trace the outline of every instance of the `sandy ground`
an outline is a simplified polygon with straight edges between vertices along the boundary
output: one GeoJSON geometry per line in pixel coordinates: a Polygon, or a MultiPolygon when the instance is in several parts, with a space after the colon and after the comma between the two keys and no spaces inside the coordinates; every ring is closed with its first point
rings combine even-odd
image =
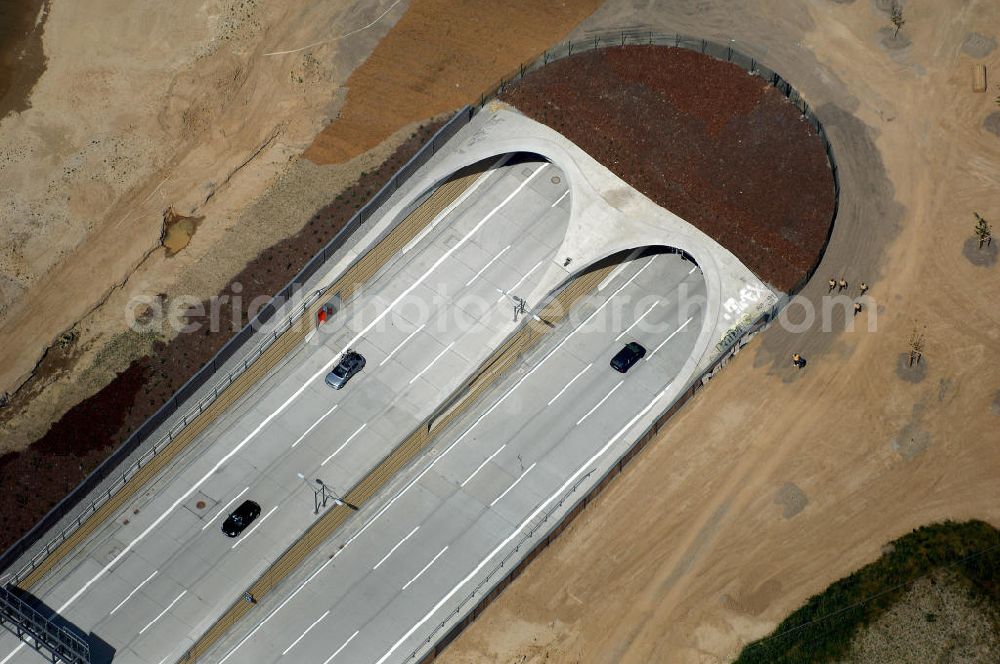
{"type": "Polygon", "coordinates": [[[904,28],[894,42],[882,1],[633,2],[612,0],[583,25],[583,29],[642,25],[735,42],[789,79],[815,107],[834,141],[843,187],[840,212],[828,252],[805,295],[817,305],[831,275],[871,284],[874,301],[858,318],[856,330],[824,333],[817,326],[797,335],[776,326],[765,332],[680,413],[666,430],[443,654],[442,662],[718,662],[732,660],[744,643],[765,634],[809,596],[878,556],[884,543],[930,521],[976,517],[1000,525],[1000,381],[994,354],[1000,342],[996,253],[970,249],[975,212],[1000,220],[1000,137],[984,128],[996,96],[971,92],[974,61],[1000,73],[1000,53],[989,49],[1000,15],[997,2],[906,2],[904,28]],[[916,371],[899,365],[915,327],[926,336],[925,360],[916,371]],[[788,359],[797,350],[809,360],[806,369],[795,371],[788,359]],[[876,332],[866,329],[877,312],[876,332]]]}
{"type": "Polygon", "coordinates": [[[337,106],[340,86],[406,8],[398,3],[374,25],[341,40],[336,37],[369,25],[392,6],[392,2],[311,3],[301,0],[265,3],[254,0],[188,0],[150,5],[139,12],[115,0],[52,1],[42,37],[48,66],[30,96],[30,108],[0,120],[0,232],[6,240],[0,246],[0,392],[12,392],[26,381],[48,345],[69,329],[75,369],[30,386],[33,402],[17,422],[3,422],[2,447],[21,447],[35,437],[64,410],[100,387],[145,348],[110,344],[125,329],[124,304],[135,294],[161,293],[202,297],[212,294],[261,249],[297,230],[333,191],[343,188],[355,175],[336,168],[322,169],[296,159],[337,106]],[[159,248],[164,213],[170,207],[179,214],[204,218],[191,242],[177,255],[159,248]],[[266,196],[284,200],[283,214],[257,220],[250,210],[266,196]],[[300,182],[323,185],[310,195],[291,190],[300,182]],[[289,54],[268,54],[311,44],[312,48],[289,54]],[[83,376],[97,358],[105,363],[83,376]]]}
{"type": "MultiPolygon", "coordinates": [[[[1000,337],[996,253],[969,250],[974,211],[1000,219],[1000,136],[991,95],[971,93],[973,61],[1000,72],[1000,54],[990,48],[1000,11],[993,1],[906,3],[906,24],[897,40],[888,40],[882,0],[610,1],[579,30],[641,25],[727,40],[781,72],[816,106],[837,149],[844,194],[830,249],[807,296],[817,302],[828,274],[869,281],[876,304],[858,318],[861,331],[791,334],[776,326],[746,349],[593,506],[449,649],[445,661],[713,662],[727,660],[747,641],[764,634],[804,598],[878,555],[882,543],[932,519],[977,517],[1000,524],[998,437],[1000,378],[990,367],[1000,337]],[[925,362],[917,372],[897,368],[914,326],[926,335],[925,362]],[[810,360],[800,373],[787,363],[793,350],[810,360]],[[877,310],[877,333],[862,331],[877,310]]],[[[55,0],[44,37],[50,62],[27,111],[0,121],[2,228],[14,241],[0,246],[6,308],[0,316],[0,390],[23,379],[44,347],[77,321],[78,366],[86,367],[120,325],[127,294],[156,288],[209,294],[272,237],[287,235],[312,212],[298,197],[343,178],[408,123],[469,101],[483,87],[555,41],[598,4],[578,1],[532,11],[532,4],[413,0],[414,22],[404,25],[398,4],[377,25],[346,40],[325,41],[367,25],[392,3],[182,2],[157,4],[142,21],[113,2],[55,0]],[[158,246],[163,213],[171,205],[179,215],[203,217],[189,245],[169,260],[158,246]],[[346,122],[331,124],[307,153],[317,162],[294,158],[339,110],[346,122]],[[353,147],[342,141],[356,130],[367,112],[374,128],[353,147]],[[370,51],[369,68],[358,68],[342,109],[343,80],[370,51]],[[111,288],[131,274],[102,307],[87,315],[111,288]],[[316,47],[278,57],[264,54],[318,43],[316,47]],[[375,44],[397,21],[402,30],[375,44]],[[242,20],[230,10],[250,8],[242,20]]],[[[68,394],[79,387],[62,377],[54,385],[68,394]]]]}
{"type": "Polygon", "coordinates": [[[0,232],[12,238],[0,248],[0,393],[23,386],[15,407],[0,413],[0,449],[20,449],[36,439],[71,406],[94,393],[134,359],[148,352],[155,337],[125,333],[125,306],[134,295],[192,296],[198,300],[215,293],[260,250],[299,230],[313,213],[366,170],[383,161],[417,123],[459,107],[564,36],[600,4],[600,0],[555,3],[428,0],[320,3],[292,0],[273,3],[243,0],[164,2],[141,13],[120,11],[121,1],[53,2],[43,33],[48,65],[25,110],[0,121],[0,172],[12,185],[0,189],[0,232]],[[199,219],[193,237],[177,254],[159,246],[165,211],[199,219]],[[29,380],[47,347],[54,367],[29,380]]]}

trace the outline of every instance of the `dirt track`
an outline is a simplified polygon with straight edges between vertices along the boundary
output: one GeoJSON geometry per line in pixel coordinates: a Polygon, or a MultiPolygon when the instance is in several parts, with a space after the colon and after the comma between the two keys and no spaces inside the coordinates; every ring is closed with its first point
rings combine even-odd
{"type": "MultiPolygon", "coordinates": [[[[810,595],[878,555],[884,542],[930,520],[977,517],[1000,524],[1000,407],[995,406],[1000,385],[993,355],[1000,341],[998,266],[976,267],[966,256],[975,211],[1000,220],[1000,139],[982,128],[995,96],[971,93],[972,62],[981,61],[1000,72],[997,50],[978,60],[961,51],[968,34],[1000,26],[1000,8],[989,2],[905,4],[906,23],[896,43],[878,31],[890,24],[876,2],[658,2],[644,10],[613,0],[582,26],[585,30],[642,25],[728,41],[774,68],[803,92],[829,130],[841,170],[843,198],[829,251],[804,295],[818,303],[830,275],[870,283],[875,304],[857,318],[858,330],[843,332],[843,313],[833,319],[835,332],[790,333],[774,326],[747,348],[581,516],[445,653],[443,662],[714,662],[730,660],[744,643],[765,633],[810,595]],[[926,335],[925,362],[918,373],[898,368],[915,326],[926,335]],[[797,373],[788,360],[798,350],[810,361],[797,373]],[[877,305],[877,332],[864,331],[877,305]]],[[[985,264],[990,254],[971,254],[985,264]]]]}

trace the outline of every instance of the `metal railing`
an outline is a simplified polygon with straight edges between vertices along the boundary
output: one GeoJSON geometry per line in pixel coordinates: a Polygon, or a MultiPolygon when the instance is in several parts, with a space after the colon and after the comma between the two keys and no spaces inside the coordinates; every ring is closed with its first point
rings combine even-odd
{"type": "MultiPolygon", "coordinates": [[[[536,539],[537,533],[596,470],[592,470],[574,484],[488,573],[430,632],[406,659],[414,660],[427,645],[434,644],[422,661],[430,661],[447,646],[510,581],[587,505],[658,432],[660,428],[736,354],[740,348],[774,319],[789,300],[785,295],[767,311],[728,331],[715,347],[719,355],[706,369],[690,380],[687,387],[637,438],[622,455],[590,489],[578,498],[545,538],[536,539]],[[511,562],[529,542],[533,546],[520,562],[511,567],[511,562]],[[452,626],[450,631],[441,636],[441,631],[464,612],[467,616],[452,626]],[[497,576],[506,569],[506,576],[497,576]]],[[[546,51],[530,63],[522,64],[515,73],[501,81],[481,96],[479,107],[501,94],[514,82],[556,60],[595,49],[636,45],[658,45],[693,50],[737,65],[770,83],[794,104],[819,135],[828,158],[834,182],[835,198],[832,220],[836,218],[840,194],[839,177],[831,146],[823,126],[807,103],[790,83],[755,59],[732,48],[699,38],[641,30],[619,30],[592,34],[583,40],[568,41],[546,51]]],[[[811,278],[828,244],[832,227],[832,222],[816,263],[791,291],[796,292],[811,278]]]]}
{"type": "Polygon", "coordinates": [[[46,617],[18,596],[7,587],[0,586],[0,624],[52,662],[65,662],[71,664],[91,664],[90,649],[88,642],[67,628],[46,617]]]}
{"type": "Polygon", "coordinates": [[[117,468],[148,439],[157,428],[177,413],[187,400],[206,384],[232,356],[236,355],[250,340],[303,286],[385,202],[459,130],[469,123],[474,114],[473,107],[466,106],[454,114],[392,177],[302,269],[235,335],[207,362],[156,412],[141,425],[101,464],[51,510],[27,533],[0,556],[0,572],[33,548],[46,532],[67,516],[78,504],[109,478],[114,478],[94,499],[12,575],[12,583],[19,583],[117,492],[143,467],[168,445],[196,418],[202,413],[283,334],[292,327],[323,294],[328,286],[319,287],[303,297],[302,302],[262,340],[244,356],[241,363],[219,380],[206,395],[188,409],[164,435],[127,468],[117,468]]]}

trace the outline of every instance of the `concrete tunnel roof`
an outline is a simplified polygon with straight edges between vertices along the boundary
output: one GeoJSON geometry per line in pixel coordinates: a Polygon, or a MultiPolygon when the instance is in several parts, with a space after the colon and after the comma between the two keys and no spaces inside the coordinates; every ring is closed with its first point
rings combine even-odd
{"type": "Polygon", "coordinates": [[[702,327],[692,353],[678,374],[683,383],[712,360],[712,349],[747,313],[752,317],[776,303],[781,295],[767,286],[734,255],[702,231],[644,196],[554,129],[533,120],[502,103],[495,102],[480,110],[467,126],[460,130],[434,158],[411,178],[406,193],[385,212],[390,217],[407,214],[454,173],[477,162],[514,153],[535,153],[561,170],[566,179],[570,201],[570,221],[558,255],[572,258],[571,270],[556,262],[550,263],[538,287],[526,299],[535,305],[559,286],[597,262],[618,253],[648,246],[661,246],[682,249],[698,263],[706,283],[707,299],[702,327]],[[759,298],[741,310],[725,309],[723,304],[746,292],[759,294],[759,298]]]}

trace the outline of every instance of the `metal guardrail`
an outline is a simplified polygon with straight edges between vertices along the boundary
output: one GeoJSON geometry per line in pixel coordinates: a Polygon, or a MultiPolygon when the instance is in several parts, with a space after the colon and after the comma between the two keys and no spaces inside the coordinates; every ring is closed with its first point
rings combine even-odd
{"type": "MultiPolygon", "coordinates": [[[[714,362],[697,376],[690,380],[686,389],[638,436],[636,440],[591,489],[579,497],[553,530],[568,523],[584,505],[597,495],[610,480],[619,473],[627,462],[637,454],[682,405],[686,402],[738,352],[739,348],[777,316],[786,300],[782,299],[768,310],[757,317],[746,329],[744,333],[730,343],[714,362]]],[[[536,540],[537,533],[598,469],[592,469],[577,481],[506,554],[468,594],[431,631],[424,641],[413,650],[405,660],[415,660],[424,647],[435,642],[440,632],[472,602],[478,598],[477,604],[487,604],[492,598],[490,593],[503,580],[512,580],[520,571],[519,566],[510,567],[511,562],[524,546],[534,542],[525,558],[528,560],[551,542],[552,535],[545,539],[536,540]],[[499,573],[509,568],[505,577],[494,583],[499,573]]],[[[432,654],[436,655],[466,626],[469,618],[453,627],[444,641],[436,644],[432,654]]],[[[473,610],[468,615],[477,615],[473,610]]]]}
{"type": "MultiPolygon", "coordinates": [[[[510,568],[503,577],[498,577],[527,544],[535,539],[538,532],[597,469],[592,470],[574,484],[487,574],[430,632],[420,645],[415,648],[405,660],[414,660],[426,646],[435,644],[422,661],[430,661],[450,643],[478,614],[477,610],[490,602],[503,582],[512,580],[532,557],[550,543],[561,527],[565,525],[620,472],[625,465],[658,433],[659,429],[747,343],[751,337],[768,325],[788,302],[788,297],[784,296],[768,310],[751,321],[730,330],[716,346],[720,354],[704,371],[690,380],[686,389],[638,436],[636,440],[593,487],[579,498],[546,538],[534,541],[523,562],[510,568]],[[440,633],[473,602],[479,599],[472,609],[444,635],[440,633]]],[[[839,204],[840,186],[837,167],[825,130],[807,103],[795,89],[777,73],[729,46],[725,46],[699,38],[641,30],[619,30],[592,34],[587,39],[566,42],[546,51],[532,62],[521,65],[517,71],[481,96],[479,107],[503,93],[512,82],[521,80],[525,75],[559,59],[590,50],[631,45],[658,45],[693,50],[737,65],[770,83],[795,105],[821,138],[834,178],[835,200],[832,219],[836,218],[839,204]]],[[[791,291],[796,292],[811,278],[815,271],[815,265],[791,291]]],[[[819,256],[824,255],[832,230],[832,222],[819,256]]]]}
{"type": "Polygon", "coordinates": [[[207,383],[212,376],[251,339],[346,242],[386,201],[460,129],[470,121],[474,114],[473,107],[467,106],[454,114],[393,176],[299,272],[283,289],[273,296],[271,300],[156,412],[141,425],[101,464],[51,510],[26,534],[0,556],[0,572],[9,566],[28,551],[52,528],[103,482],[114,475],[115,479],[70,522],[12,575],[11,583],[17,584],[29,575],[40,563],[129,481],[145,465],[210,405],[322,296],[328,286],[321,287],[305,296],[300,304],[258,344],[246,354],[241,363],[214,386],[210,392],[189,408],[166,434],[128,467],[122,470],[116,469],[128,456],[137,450],[160,425],[177,413],[190,397],[207,383]]]}
{"type": "Polygon", "coordinates": [[[69,664],[90,664],[91,660],[89,643],[65,627],[46,617],[6,587],[0,585],[0,624],[52,662],[65,662],[69,664]]]}
{"type": "MultiPolygon", "coordinates": [[[[351,219],[261,311],[210,360],[159,410],[145,422],[103,463],[39,522],[34,528],[0,556],[0,571],[14,561],[36,542],[44,532],[67,514],[78,502],[81,494],[91,491],[103,480],[161,424],[178,411],[181,404],[208,381],[218,368],[237,352],[345,242],[347,238],[375,213],[440,147],[471,120],[477,109],[467,106],[456,113],[351,219]]],[[[726,46],[698,38],[636,30],[626,30],[595,34],[583,40],[566,42],[544,53],[481,97],[480,106],[502,93],[511,82],[557,59],[594,49],[630,45],[661,45],[694,50],[738,65],[769,82],[796,106],[821,137],[832,169],[835,189],[835,218],[840,194],[839,178],[831,147],[823,127],[807,103],[787,81],[754,59],[726,46]]],[[[320,288],[304,298],[303,302],[254,349],[244,357],[242,364],[215,385],[210,393],[186,412],[175,426],[134,463],[37,554],[13,576],[14,581],[22,579],[102,505],[210,404],[272,344],[299,319],[325,291],[320,288]]],[[[728,360],[738,346],[774,317],[776,308],[761,316],[723,352],[713,365],[693,380],[690,387],[639,438],[630,450],[596,487],[601,488],[616,469],[636,452],[670,415],[728,360]]],[[[491,571],[428,636],[424,643],[431,643],[440,630],[495,577],[593,472],[592,470],[574,485],[491,571]]],[[[797,290],[812,276],[813,270],[793,290],[797,290]]],[[[416,657],[419,648],[412,652],[409,659],[416,657]]],[[[590,492],[581,501],[590,499],[590,492]]]]}

